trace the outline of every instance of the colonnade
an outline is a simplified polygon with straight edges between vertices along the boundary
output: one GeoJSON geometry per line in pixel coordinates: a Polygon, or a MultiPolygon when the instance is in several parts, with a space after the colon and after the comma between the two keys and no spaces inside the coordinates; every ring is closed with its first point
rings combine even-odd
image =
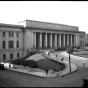
{"type": "Polygon", "coordinates": [[[70,45],[71,45],[75,46],[76,44],[76,35],[74,34],[66,34],[62,33],[64,34],[58,33],[44,33],[38,32],[34,32],[34,45],[35,47],[48,48],[53,48],[62,47],[66,47],[70,45]]]}

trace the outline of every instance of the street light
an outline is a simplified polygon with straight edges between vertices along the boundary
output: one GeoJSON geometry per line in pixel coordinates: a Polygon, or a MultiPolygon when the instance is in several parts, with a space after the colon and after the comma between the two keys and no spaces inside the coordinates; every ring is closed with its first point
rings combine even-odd
{"type": "Polygon", "coordinates": [[[67,48],[67,52],[69,55],[69,67],[71,73],[71,59],[70,54],[73,53],[74,49],[74,48],[70,46],[68,47],[67,48]]]}
{"type": "Polygon", "coordinates": [[[69,53],[69,63],[70,73],[71,71],[71,58],[69,53]]]}

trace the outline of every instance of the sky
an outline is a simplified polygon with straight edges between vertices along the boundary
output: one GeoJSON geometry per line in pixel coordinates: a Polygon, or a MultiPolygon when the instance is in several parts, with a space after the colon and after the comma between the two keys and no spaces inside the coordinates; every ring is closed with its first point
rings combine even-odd
{"type": "Polygon", "coordinates": [[[79,31],[83,31],[87,33],[88,33],[88,1],[0,1],[0,23],[13,24],[19,24],[18,22],[28,19],[28,20],[32,20],[46,22],[50,22],[55,23],[68,25],[72,26],[76,26],[79,27],[79,31]]]}

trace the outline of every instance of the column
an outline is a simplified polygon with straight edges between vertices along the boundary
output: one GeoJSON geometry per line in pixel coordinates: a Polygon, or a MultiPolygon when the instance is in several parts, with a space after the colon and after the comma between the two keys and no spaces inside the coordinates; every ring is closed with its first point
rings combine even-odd
{"type": "Polygon", "coordinates": [[[16,43],[17,45],[16,40],[16,32],[14,32],[14,49],[16,49],[16,43]]]}
{"type": "Polygon", "coordinates": [[[19,32],[19,48],[22,48],[22,34],[23,33],[19,32]]]}
{"type": "Polygon", "coordinates": [[[45,47],[47,47],[47,32],[45,35],[45,47]]]}
{"type": "Polygon", "coordinates": [[[71,47],[73,45],[72,42],[72,33],[71,36],[71,47]]]}
{"type": "Polygon", "coordinates": [[[36,48],[36,32],[34,32],[34,45],[36,48]]]}
{"type": "Polygon", "coordinates": [[[63,36],[64,40],[63,38],[64,42],[63,41],[64,44],[64,48],[65,46],[65,34],[63,34],[63,36]]]}
{"type": "Polygon", "coordinates": [[[8,44],[9,42],[9,38],[8,40],[9,36],[9,32],[6,32],[6,49],[8,49],[9,48],[8,44]]]}
{"type": "Polygon", "coordinates": [[[59,47],[61,47],[61,34],[59,34],[59,47]]]}
{"type": "Polygon", "coordinates": [[[50,46],[52,49],[52,32],[50,35],[50,46]]]}
{"type": "Polygon", "coordinates": [[[40,46],[42,49],[42,33],[40,33],[40,46]]]}
{"type": "Polygon", "coordinates": [[[55,48],[57,48],[57,34],[55,34],[55,48]]]}
{"type": "Polygon", "coordinates": [[[74,35],[74,46],[76,46],[76,35],[74,35]]]}
{"type": "Polygon", "coordinates": [[[67,34],[67,46],[69,46],[69,34],[67,34]]]}

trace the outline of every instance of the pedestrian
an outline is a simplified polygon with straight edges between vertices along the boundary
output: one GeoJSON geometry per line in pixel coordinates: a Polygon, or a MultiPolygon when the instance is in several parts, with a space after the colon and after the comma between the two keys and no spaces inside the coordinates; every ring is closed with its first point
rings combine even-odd
{"type": "Polygon", "coordinates": [[[57,58],[57,53],[56,56],[57,58]]]}
{"type": "Polygon", "coordinates": [[[9,68],[11,68],[11,64],[9,64],[9,68]]]}
{"type": "Polygon", "coordinates": [[[85,62],[82,62],[84,68],[85,65],[85,62]]]}
{"type": "Polygon", "coordinates": [[[65,59],[62,57],[61,61],[63,61],[65,59]]]}
{"type": "Polygon", "coordinates": [[[48,73],[48,69],[46,67],[45,72],[46,70],[46,76],[48,73]]]}
{"type": "Polygon", "coordinates": [[[50,53],[51,52],[48,52],[48,56],[50,53]]]}

